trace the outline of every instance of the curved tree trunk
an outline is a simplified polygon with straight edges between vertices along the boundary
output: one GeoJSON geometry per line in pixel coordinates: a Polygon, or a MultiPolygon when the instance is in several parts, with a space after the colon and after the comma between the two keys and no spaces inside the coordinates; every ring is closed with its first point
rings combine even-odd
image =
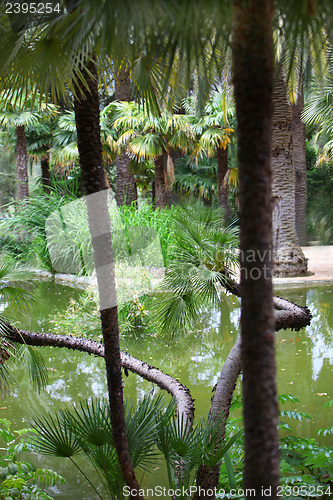
{"type": "Polygon", "coordinates": [[[307,243],[306,218],[307,192],[306,152],[305,145],[305,125],[300,118],[304,108],[304,95],[303,88],[297,99],[296,103],[291,105],[292,115],[292,126],[293,148],[293,161],[295,177],[295,210],[296,228],[299,244],[302,246],[307,243]]]}
{"type": "MultiPolygon", "coordinates": [[[[103,190],[107,189],[102,157],[102,147],[100,137],[100,120],[97,70],[95,61],[91,60],[87,65],[88,71],[82,70],[88,88],[75,86],[74,108],[77,131],[77,138],[83,188],[86,195],[89,227],[91,235],[100,301],[100,310],[102,330],[105,353],[105,361],[113,437],[118,458],[125,483],[134,491],[139,491],[139,484],[136,478],[130,456],[127,441],[123,401],[123,390],[119,341],[119,333],[117,309],[115,294],[115,283],[110,222],[107,204],[107,197],[103,195],[103,190]],[[100,195],[92,197],[96,193],[100,195]]],[[[136,494],[130,498],[139,498],[136,494]]]]}
{"type": "Polygon", "coordinates": [[[224,216],[225,220],[229,220],[231,213],[229,202],[229,192],[228,185],[225,178],[228,171],[228,144],[225,148],[218,148],[217,151],[218,173],[218,204],[223,208],[224,212],[224,216]]]}
{"type": "Polygon", "coordinates": [[[28,176],[27,160],[28,156],[27,151],[27,145],[25,129],[24,125],[20,125],[16,127],[16,157],[17,179],[17,196],[19,200],[29,197],[28,176]]]}
{"type": "Polygon", "coordinates": [[[238,128],[238,151],[239,173],[241,291],[242,298],[241,319],[241,349],[242,353],[245,447],[244,488],[255,489],[255,499],[264,498],[261,488],[271,488],[271,499],[276,499],[279,474],[278,408],[276,394],[276,368],[275,363],[271,252],[272,248],[271,176],[273,62],[272,34],[273,0],[235,0],[232,49],[233,65],[233,77],[238,128]]]}
{"type": "Polygon", "coordinates": [[[274,275],[280,277],[305,275],[307,271],[307,261],[299,245],[296,233],[295,218],[295,177],[293,161],[293,144],[291,108],[287,98],[287,93],[282,70],[280,69],[275,81],[273,97],[274,108],[273,119],[273,135],[272,160],[273,180],[272,184],[273,202],[273,234],[274,256],[274,275]]]}
{"type": "MultiPolygon", "coordinates": [[[[122,367],[138,375],[146,380],[155,384],[163,390],[167,391],[175,399],[177,407],[177,412],[181,419],[188,421],[192,421],[194,417],[194,401],[188,388],[170,376],[157,368],[152,366],[125,352],[121,352],[120,355],[122,367]]],[[[105,356],[105,349],[103,344],[98,342],[83,338],[67,335],[59,335],[21,330],[5,322],[6,338],[10,341],[22,344],[45,347],[49,346],[69,349],[87,353],[93,355],[103,357],[105,356]]]]}
{"type": "Polygon", "coordinates": [[[166,197],[165,174],[165,170],[167,157],[165,153],[161,155],[154,159],[155,169],[155,207],[164,208],[166,205],[166,197]]]}
{"type": "MultiPolygon", "coordinates": [[[[241,361],[241,337],[239,337],[235,343],[223,365],[222,371],[215,387],[209,412],[209,418],[216,420],[221,418],[219,432],[219,442],[222,443],[225,436],[225,426],[229,415],[231,403],[237,380],[242,368],[241,361]]],[[[275,327],[275,331],[282,329],[289,329],[299,330],[309,325],[311,321],[312,317],[310,310],[306,307],[299,306],[287,300],[277,297],[273,297],[275,327]]],[[[221,463],[214,467],[200,466],[197,473],[196,482],[198,489],[196,494],[194,495],[193,500],[204,499],[208,497],[208,492],[218,488],[219,475],[221,463]]],[[[227,291],[239,297],[240,297],[240,285],[230,278],[223,284],[227,291]]]]}
{"type": "MultiPolygon", "coordinates": [[[[129,167],[131,159],[125,152],[120,156],[118,155],[116,159],[116,199],[118,206],[125,205],[130,205],[133,203],[137,204],[137,188],[133,173],[130,172],[129,167]]],[[[115,77],[115,99],[121,101],[131,101],[131,92],[129,72],[125,69],[117,69],[115,77]]]]}

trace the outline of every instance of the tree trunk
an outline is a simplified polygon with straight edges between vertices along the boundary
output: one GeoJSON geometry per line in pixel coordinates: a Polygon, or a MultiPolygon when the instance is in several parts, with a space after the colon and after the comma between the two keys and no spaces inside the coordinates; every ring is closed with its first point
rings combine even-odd
{"type": "MultiPolygon", "coordinates": [[[[102,147],[100,137],[98,82],[96,63],[92,59],[87,65],[88,71],[82,70],[87,86],[75,87],[74,105],[79,156],[82,175],[82,183],[86,198],[88,213],[88,219],[91,235],[100,301],[100,310],[102,330],[105,353],[105,360],[112,428],[115,447],[125,483],[133,490],[139,490],[139,484],[135,476],[128,448],[124,415],[123,396],[118,319],[115,292],[115,282],[110,224],[107,202],[107,198],[102,191],[107,189],[102,157],[102,147]],[[98,193],[97,197],[92,195],[98,193]]],[[[139,498],[136,494],[130,498],[139,498]]]]}
{"type": "Polygon", "coordinates": [[[17,199],[21,200],[29,197],[28,176],[27,160],[28,156],[27,151],[27,145],[25,129],[24,125],[20,125],[16,127],[16,157],[17,179],[17,199]]]}
{"type": "Polygon", "coordinates": [[[229,219],[231,215],[231,212],[229,204],[229,192],[228,185],[225,178],[228,171],[228,144],[225,148],[218,148],[217,151],[218,173],[218,204],[223,208],[225,221],[229,219]]]}
{"type": "MultiPolygon", "coordinates": [[[[188,388],[170,376],[157,368],[152,366],[125,352],[121,352],[120,355],[122,367],[141,377],[146,380],[155,384],[163,390],[167,391],[176,401],[178,415],[185,420],[193,421],[194,415],[194,401],[188,388]]],[[[9,341],[28,345],[45,347],[49,346],[76,350],[97,356],[105,357],[105,350],[103,344],[89,339],[68,335],[57,335],[46,333],[34,332],[21,330],[5,322],[6,337],[9,341]]]]}
{"type": "Polygon", "coordinates": [[[41,161],[41,174],[43,191],[46,193],[50,193],[51,180],[50,171],[49,158],[49,154],[46,152],[44,156],[42,156],[41,161]]]}
{"type": "MultiPolygon", "coordinates": [[[[133,203],[137,204],[137,188],[133,173],[130,172],[129,167],[131,159],[125,152],[120,156],[118,155],[116,159],[116,199],[118,206],[125,205],[130,205],[133,203]]],[[[125,69],[117,69],[115,79],[115,99],[121,101],[131,101],[131,92],[129,72],[125,69]]]]}
{"type": "Polygon", "coordinates": [[[272,219],[271,174],[273,65],[272,32],[272,19],[274,12],[273,0],[235,0],[232,47],[234,88],[238,129],[238,154],[239,176],[241,292],[242,297],[241,320],[241,349],[242,355],[245,444],[244,488],[255,489],[255,499],[266,498],[262,489],[271,488],[270,499],[277,499],[277,488],[279,480],[278,408],[276,394],[276,374],[274,340],[274,327],[272,281],[272,219]]]}
{"type": "Polygon", "coordinates": [[[166,154],[163,154],[154,159],[155,167],[155,207],[164,208],[166,205],[166,193],[165,178],[165,174],[166,158],[167,160],[166,154]]]}
{"type": "Polygon", "coordinates": [[[306,218],[307,192],[306,158],[305,139],[305,126],[301,119],[301,114],[304,108],[304,95],[303,88],[298,96],[296,103],[291,105],[292,115],[292,126],[293,148],[293,161],[295,176],[295,206],[296,228],[299,244],[302,246],[307,243],[306,218]]]}
{"type": "Polygon", "coordinates": [[[278,74],[275,80],[273,99],[274,106],[273,119],[273,135],[272,158],[273,180],[272,186],[273,198],[273,224],[274,264],[274,275],[280,277],[305,275],[307,271],[307,261],[298,243],[295,224],[295,178],[293,160],[293,145],[291,108],[287,98],[287,93],[282,69],[278,69],[278,74]]]}
{"type": "MultiPolygon", "coordinates": [[[[221,418],[219,430],[219,443],[223,442],[225,435],[225,426],[229,415],[231,402],[239,374],[241,373],[241,337],[239,337],[235,343],[223,365],[222,371],[215,387],[209,412],[209,418],[216,420],[221,418]]],[[[310,310],[306,307],[299,306],[287,300],[277,297],[273,297],[274,308],[275,331],[282,329],[292,329],[299,330],[309,325],[311,321],[312,317],[310,310]]],[[[219,475],[221,464],[219,463],[214,467],[210,467],[203,465],[199,467],[196,478],[197,491],[192,500],[203,500],[214,497],[209,496],[209,492],[218,487],[219,475]]],[[[227,291],[239,297],[240,297],[240,285],[230,278],[223,284],[227,291]]]]}

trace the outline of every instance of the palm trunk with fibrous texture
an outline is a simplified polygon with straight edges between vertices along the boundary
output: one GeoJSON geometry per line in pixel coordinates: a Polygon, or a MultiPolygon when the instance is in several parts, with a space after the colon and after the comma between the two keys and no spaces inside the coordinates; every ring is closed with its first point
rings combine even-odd
{"type": "Polygon", "coordinates": [[[17,196],[19,200],[21,200],[29,197],[28,176],[28,172],[27,161],[28,157],[27,148],[27,143],[25,129],[24,125],[20,125],[16,127],[16,158],[17,180],[17,196]]]}
{"type": "Polygon", "coordinates": [[[237,119],[240,217],[241,293],[242,300],[241,313],[241,362],[243,374],[243,385],[245,453],[244,468],[244,489],[255,489],[255,499],[263,498],[262,489],[271,488],[271,499],[277,499],[280,471],[279,460],[278,411],[276,383],[272,273],[272,209],[271,180],[272,176],[271,161],[272,137],[273,65],[274,61],[272,44],[274,4],[273,0],[235,0],[232,37],[233,80],[237,119]]]}
{"type": "Polygon", "coordinates": [[[223,209],[225,221],[229,219],[231,215],[231,212],[229,202],[229,192],[228,185],[226,180],[226,176],[228,171],[228,146],[227,144],[225,148],[221,147],[217,149],[218,171],[218,203],[223,209]]]}
{"type": "Polygon", "coordinates": [[[160,155],[154,160],[155,166],[155,186],[154,184],[155,192],[155,206],[163,209],[166,205],[166,201],[167,195],[166,196],[165,173],[165,169],[166,165],[167,157],[166,153],[160,155]]]}
{"type": "MultiPolygon", "coordinates": [[[[107,204],[107,198],[102,195],[94,198],[97,204],[94,211],[90,204],[91,196],[107,189],[105,174],[102,157],[102,147],[100,138],[99,105],[97,68],[94,58],[81,70],[86,82],[86,86],[75,84],[75,93],[74,106],[77,131],[79,157],[80,161],[83,188],[86,196],[89,228],[91,235],[96,235],[92,242],[99,293],[101,303],[106,301],[110,305],[101,309],[100,313],[105,354],[105,361],[113,437],[118,459],[125,483],[133,493],[130,498],[138,498],[139,484],[135,475],[129,452],[126,431],[124,412],[120,349],[119,344],[119,332],[117,306],[113,304],[112,299],[115,295],[115,279],[112,270],[113,256],[110,225],[110,219],[107,204]]],[[[78,82],[82,81],[78,78],[78,82]]]]}
{"type": "Polygon", "coordinates": [[[305,245],[307,241],[306,222],[307,189],[306,149],[305,144],[305,125],[301,119],[301,115],[304,109],[304,97],[303,88],[299,94],[295,103],[291,105],[292,115],[292,126],[293,148],[293,158],[295,181],[295,206],[296,230],[300,246],[305,245]]]}
{"type": "MultiPolygon", "coordinates": [[[[278,69],[274,80],[273,102],[274,106],[273,119],[272,171],[273,175],[272,183],[273,201],[273,234],[274,256],[274,275],[280,277],[296,276],[305,275],[307,271],[307,261],[299,244],[296,230],[295,181],[295,165],[306,161],[301,157],[297,160],[298,152],[300,148],[298,141],[293,144],[294,136],[297,140],[297,127],[293,132],[292,119],[292,111],[287,96],[287,91],[282,69],[278,69]]],[[[297,173],[301,169],[297,166],[297,173]]],[[[304,154],[305,152],[305,141],[304,143],[304,154]]]]}
{"type": "MultiPolygon", "coordinates": [[[[122,155],[118,155],[116,159],[116,200],[118,205],[131,205],[132,203],[137,204],[137,188],[134,176],[130,169],[130,163],[131,159],[125,151],[122,155]]],[[[131,101],[131,95],[130,76],[128,70],[125,68],[117,68],[115,78],[115,99],[121,101],[131,101]]]]}
{"type": "MultiPolygon", "coordinates": [[[[238,378],[242,370],[241,353],[241,337],[239,337],[232,348],[224,364],[220,375],[218,381],[213,390],[214,394],[211,401],[211,406],[209,412],[209,418],[219,421],[219,443],[223,443],[225,436],[225,428],[229,415],[231,402],[238,378]]],[[[282,329],[290,329],[299,330],[309,325],[312,317],[310,311],[307,307],[301,307],[287,300],[277,297],[273,297],[274,311],[275,331],[282,329]]],[[[209,491],[214,491],[218,486],[221,462],[214,467],[210,467],[203,465],[198,470],[196,479],[197,491],[193,498],[195,500],[211,498],[215,498],[215,496],[209,496],[209,491]]],[[[228,292],[239,297],[241,294],[241,288],[239,284],[227,277],[222,284],[228,292]]]]}

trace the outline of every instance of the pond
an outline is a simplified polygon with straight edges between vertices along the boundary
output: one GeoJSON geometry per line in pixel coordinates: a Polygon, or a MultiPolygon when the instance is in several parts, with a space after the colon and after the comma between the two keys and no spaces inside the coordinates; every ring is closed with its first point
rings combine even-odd
{"type": "MultiPolygon", "coordinates": [[[[313,416],[312,420],[292,421],[293,434],[306,437],[314,437],[323,444],[333,445],[333,436],[317,436],[317,430],[332,425],[332,409],[324,408],[325,402],[333,399],[332,384],[333,357],[333,285],[310,287],[279,288],[275,293],[298,304],[308,306],[313,314],[311,325],[299,332],[281,331],[276,334],[278,394],[292,394],[300,400],[297,409],[313,416]]],[[[176,378],[189,387],[195,400],[196,416],[201,418],[207,414],[213,389],[224,361],[237,336],[240,311],[238,298],[225,294],[219,308],[204,312],[195,332],[169,342],[162,339],[148,337],[143,339],[122,341],[122,349],[159,368],[176,378]]],[[[23,374],[17,374],[18,383],[1,402],[0,418],[7,418],[15,424],[15,428],[28,427],[34,416],[60,408],[91,396],[106,397],[106,386],[103,360],[81,353],[55,348],[44,348],[42,352],[49,371],[49,382],[47,388],[40,394],[35,393],[23,374]]],[[[42,299],[31,312],[14,319],[22,329],[47,332],[51,330],[49,319],[57,311],[66,310],[71,298],[77,300],[81,292],[76,289],[42,281],[37,284],[37,292],[42,299]]],[[[65,477],[67,483],[65,487],[53,488],[52,493],[56,498],[67,500],[95,498],[86,482],[67,461],[45,457],[34,458],[39,466],[52,468],[65,477]]],[[[128,378],[124,376],[125,396],[137,400],[148,392],[156,391],[153,385],[130,373],[128,378]]],[[[143,479],[145,487],[166,484],[163,468],[158,466],[154,472],[143,479]]],[[[3,304],[1,309],[9,316],[13,317],[9,308],[3,304]]],[[[285,409],[296,409],[294,405],[285,405],[285,409]]]]}

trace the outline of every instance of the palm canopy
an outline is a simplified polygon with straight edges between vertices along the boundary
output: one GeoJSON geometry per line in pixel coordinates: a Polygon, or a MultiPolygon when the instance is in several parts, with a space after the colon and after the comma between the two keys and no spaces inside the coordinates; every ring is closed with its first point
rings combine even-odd
{"type": "Polygon", "coordinates": [[[51,103],[46,104],[45,102],[35,103],[28,92],[24,91],[17,91],[12,94],[10,99],[5,91],[0,94],[0,125],[4,128],[11,130],[19,126],[32,127],[44,119],[55,116],[57,112],[55,105],[51,103]]]}
{"type": "Polygon", "coordinates": [[[27,80],[36,81],[41,92],[46,93],[51,92],[54,99],[65,94],[68,84],[73,91],[84,78],[85,63],[94,55],[98,61],[101,85],[107,86],[111,81],[110,75],[113,71],[113,63],[131,66],[133,78],[138,84],[142,94],[156,104],[156,90],[161,95],[168,89],[171,75],[182,75],[184,88],[188,86],[194,67],[197,70],[201,88],[207,90],[208,75],[216,75],[216,62],[221,59],[216,57],[221,48],[222,35],[230,32],[230,2],[225,2],[226,9],[222,12],[220,2],[186,1],[180,6],[176,0],[169,0],[163,3],[140,0],[134,3],[128,0],[114,4],[105,0],[95,3],[90,0],[80,0],[80,9],[65,10],[53,19],[34,19],[32,23],[27,23],[20,29],[13,29],[16,17],[5,15],[5,6],[0,6],[3,49],[0,59],[1,86],[8,90],[22,88],[27,80]],[[205,14],[204,23],[200,14],[204,8],[205,14]]]}
{"type": "Polygon", "coordinates": [[[119,133],[118,146],[127,149],[128,153],[139,161],[153,159],[161,155],[169,153],[171,149],[179,149],[184,152],[188,150],[194,142],[195,137],[190,122],[187,117],[183,115],[173,114],[165,110],[158,115],[153,114],[149,109],[141,107],[136,102],[113,102],[108,107],[111,121],[114,127],[119,133]]]}

